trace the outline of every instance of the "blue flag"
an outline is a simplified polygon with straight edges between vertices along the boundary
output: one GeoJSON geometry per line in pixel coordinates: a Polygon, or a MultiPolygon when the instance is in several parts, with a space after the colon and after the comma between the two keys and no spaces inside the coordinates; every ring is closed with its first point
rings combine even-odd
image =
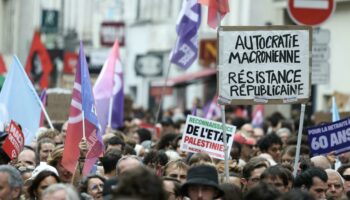
{"type": "Polygon", "coordinates": [[[178,37],[176,44],[171,53],[170,59],[172,63],[173,63],[184,69],[188,69],[196,59],[198,54],[198,37],[197,33],[200,25],[201,17],[201,9],[200,4],[197,3],[197,0],[183,0],[183,3],[177,23],[176,29],[178,37]]]}
{"type": "Polygon", "coordinates": [[[335,97],[332,97],[332,122],[335,122],[340,120],[340,118],[338,110],[336,103],[335,97]]]}
{"type": "Polygon", "coordinates": [[[37,129],[38,131],[41,112],[40,99],[20,62],[15,55],[13,59],[12,65],[9,72],[6,77],[4,84],[0,93],[0,122],[2,123],[9,124],[11,120],[13,120],[21,125],[25,138],[25,143],[26,145],[30,144],[35,137],[37,129]]]}

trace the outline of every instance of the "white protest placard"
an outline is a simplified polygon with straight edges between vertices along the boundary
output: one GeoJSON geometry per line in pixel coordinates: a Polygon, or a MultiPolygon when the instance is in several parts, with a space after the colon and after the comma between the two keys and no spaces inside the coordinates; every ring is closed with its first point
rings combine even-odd
{"type": "Polygon", "coordinates": [[[310,57],[312,38],[312,28],[305,26],[275,26],[253,27],[225,27],[220,27],[218,32],[219,44],[218,54],[219,59],[218,70],[218,76],[219,100],[224,104],[242,104],[246,105],[257,104],[279,104],[307,102],[310,96],[311,64],[311,57],[310,57]]]}
{"type": "MultiPolygon", "coordinates": [[[[187,117],[185,129],[183,134],[181,143],[180,148],[183,152],[184,151],[195,153],[201,152],[209,154],[212,157],[223,160],[225,159],[224,152],[224,147],[223,132],[222,123],[190,115],[187,117]]],[[[228,152],[230,152],[236,127],[231,125],[226,125],[227,143],[228,148],[228,152]]]]}

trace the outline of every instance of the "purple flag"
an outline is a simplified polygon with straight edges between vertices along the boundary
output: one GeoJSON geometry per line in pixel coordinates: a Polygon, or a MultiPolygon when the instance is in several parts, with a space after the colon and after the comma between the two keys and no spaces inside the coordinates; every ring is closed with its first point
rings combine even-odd
{"type": "Polygon", "coordinates": [[[118,40],[116,40],[107,60],[106,61],[94,86],[93,90],[96,103],[97,113],[103,134],[108,124],[114,129],[116,129],[123,126],[124,114],[124,103],[123,80],[123,75],[121,61],[120,62],[119,45],[118,40]]]}
{"type": "Polygon", "coordinates": [[[201,17],[201,9],[200,4],[197,3],[197,0],[183,0],[183,3],[177,23],[176,29],[178,37],[176,44],[171,53],[171,62],[179,66],[184,69],[188,69],[196,59],[198,54],[198,37],[197,33],[200,25],[201,17]]]}
{"type": "Polygon", "coordinates": [[[218,96],[216,94],[212,100],[205,105],[203,109],[204,117],[204,118],[209,119],[213,119],[219,117],[221,117],[221,110],[220,106],[217,102],[217,100],[218,96]]]}

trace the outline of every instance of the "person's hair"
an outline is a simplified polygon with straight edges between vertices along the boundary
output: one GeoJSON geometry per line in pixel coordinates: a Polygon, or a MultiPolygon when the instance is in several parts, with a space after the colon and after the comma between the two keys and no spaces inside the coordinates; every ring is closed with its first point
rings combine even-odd
{"type": "Polygon", "coordinates": [[[116,136],[112,136],[111,138],[107,139],[106,144],[106,149],[107,149],[109,145],[122,145],[122,148],[121,149],[123,150],[125,146],[125,142],[120,138],[116,136]]]}
{"type": "Polygon", "coordinates": [[[42,139],[47,138],[54,140],[55,137],[61,133],[57,130],[55,129],[48,129],[46,130],[45,130],[38,135],[37,139],[38,143],[42,140],[42,139]]]}
{"type": "Polygon", "coordinates": [[[36,193],[41,182],[48,177],[53,177],[57,182],[57,183],[61,182],[59,177],[53,172],[51,171],[45,170],[41,172],[32,180],[32,181],[27,191],[31,199],[35,199],[38,198],[36,193]]]}
{"type": "Polygon", "coordinates": [[[267,151],[269,148],[270,147],[274,144],[280,144],[282,147],[282,142],[280,138],[281,137],[279,137],[274,133],[270,133],[272,134],[268,134],[264,136],[258,141],[258,145],[259,149],[263,152],[267,152],[267,151]]]}
{"type": "MultiPolygon", "coordinates": [[[[288,138],[287,143],[287,145],[294,145],[296,144],[298,139],[297,135],[292,135],[288,138]]],[[[309,147],[308,138],[306,135],[302,135],[301,144],[301,145],[305,147],[309,147]]]]}
{"type": "Polygon", "coordinates": [[[146,165],[154,165],[154,166],[158,165],[165,166],[166,164],[169,160],[168,156],[166,155],[165,151],[161,150],[160,151],[152,150],[151,150],[144,156],[143,163],[146,165]]]}
{"type": "Polygon", "coordinates": [[[246,119],[242,117],[236,117],[232,119],[232,125],[236,126],[237,130],[240,130],[243,125],[248,122],[247,119],[246,119]]]}
{"type": "Polygon", "coordinates": [[[9,177],[8,178],[8,183],[11,188],[22,187],[23,183],[22,178],[19,171],[14,167],[9,165],[0,165],[0,172],[5,173],[7,173],[9,177]]]}
{"type": "Polygon", "coordinates": [[[157,176],[149,169],[143,166],[141,166],[134,169],[131,169],[120,175],[118,184],[117,188],[113,191],[113,195],[112,199],[116,199],[123,198],[127,197],[131,199],[156,200],[166,200],[166,193],[163,188],[163,183],[161,179],[157,176]]]}
{"type": "Polygon", "coordinates": [[[59,183],[58,184],[54,184],[45,189],[42,196],[45,198],[45,196],[61,190],[65,191],[66,195],[65,196],[65,200],[75,200],[79,199],[79,195],[78,194],[72,186],[67,184],[59,183]]]}
{"type": "Polygon", "coordinates": [[[282,180],[283,184],[285,187],[288,186],[288,181],[289,179],[287,174],[286,169],[278,165],[276,165],[274,166],[268,167],[268,168],[264,170],[265,171],[261,174],[260,178],[263,179],[271,177],[272,179],[276,179],[278,177],[282,180]]]}
{"type": "Polygon", "coordinates": [[[310,193],[300,189],[293,189],[288,192],[282,195],[279,199],[280,200],[315,200],[315,199],[310,193]]]}
{"type": "Polygon", "coordinates": [[[136,131],[137,135],[138,134],[140,141],[140,145],[143,141],[150,140],[152,139],[152,135],[150,131],[148,129],[144,128],[141,128],[137,130],[136,131]]]}
{"type": "Polygon", "coordinates": [[[159,150],[164,150],[168,148],[169,146],[172,147],[172,144],[175,139],[176,139],[177,135],[178,134],[172,133],[168,133],[164,135],[163,135],[158,142],[156,146],[156,149],[159,150]]]}
{"type": "Polygon", "coordinates": [[[338,169],[337,171],[338,171],[341,176],[343,176],[346,169],[350,168],[350,163],[346,163],[348,164],[341,165],[338,169]]]}
{"type": "Polygon", "coordinates": [[[253,159],[252,159],[246,163],[247,164],[243,167],[242,174],[243,178],[248,179],[251,177],[251,172],[255,170],[256,169],[261,168],[263,167],[268,168],[267,161],[265,158],[257,157],[253,159]]]}
{"type": "Polygon", "coordinates": [[[123,153],[121,154],[126,155],[136,155],[136,152],[133,146],[132,146],[128,143],[126,143],[124,149],[123,148],[123,153]]]}
{"type": "Polygon", "coordinates": [[[81,193],[87,193],[88,191],[88,186],[89,180],[95,178],[99,179],[103,182],[107,181],[106,180],[105,178],[97,174],[92,174],[90,175],[89,175],[81,180],[79,184],[78,191],[81,193]]]}
{"type": "Polygon", "coordinates": [[[240,157],[242,149],[242,145],[240,143],[233,141],[232,147],[231,149],[230,156],[238,162],[239,162],[240,157]]]}
{"type": "Polygon", "coordinates": [[[304,185],[308,190],[313,184],[313,177],[317,177],[323,181],[323,182],[327,182],[328,178],[327,174],[326,173],[323,169],[316,167],[311,167],[303,172],[295,178],[294,182],[294,186],[295,188],[299,188],[303,186],[304,185]]]}
{"type": "Polygon", "coordinates": [[[219,185],[221,186],[220,187],[224,192],[224,196],[221,197],[222,200],[241,200],[243,199],[243,195],[241,189],[237,186],[233,184],[229,183],[223,183],[219,185]]]}
{"type": "Polygon", "coordinates": [[[133,159],[139,162],[141,166],[143,164],[141,160],[138,156],[134,155],[125,155],[127,156],[122,156],[118,161],[116,165],[117,170],[117,174],[120,174],[119,170],[119,166],[122,161],[129,159],[133,159]]]}
{"type": "Polygon", "coordinates": [[[327,177],[331,176],[329,175],[331,174],[335,174],[340,180],[341,185],[344,186],[344,180],[342,176],[337,170],[331,169],[326,169],[325,172],[327,173],[327,177]]]}
{"type": "Polygon", "coordinates": [[[292,174],[293,169],[290,169],[285,167],[281,165],[282,168],[284,169],[288,179],[288,181],[292,183],[293,186],[294,183],[294,179],[293,172],[292,174]]]}
{"type": "Polygon", "coordinates": [[[182,139],[182,134],[178,134],[176,138],[175,138],[172,143],[172,147],[175,151],[177,149],[178,141],[182,139]]]}
{"type": "MultiPolygon", "coordinates": [[[[286,154],[290,156],[295,157],[296,151],[296,146],[294,145],[288,145],[287,147],[282,150],[281,155],[281,156],[286,155],[286,154]]],[[[300,155],[309,155],[310,153],[309,147],[305,145],[301,145],[300,150],[300,155]]]]}
{"type": "Polygon", "coordinates": [[[173,167],[174,168],[178,168],[183,170],[187,172],[189,168],[189,166],[183,161],[179,159],[180,160],[176,160],[168,162],[165,166],[163,172],[163,176],[168,176],[168,174],[166,174],[166,173],[168,169],[173,167]]]}
{"type": "Polygon", "coordinates": [[[178,197],[182,197],[181,190],[181,182],[177,179],[170,177],[162,177],[163,182],[166,181],[171,181],[174,185],[174,194],[176,198],[178,197]]]}
{"type": "Polygon", "coordinates": [[[104,156],[100,158],[100,162],[101,162],[105,173],[109,173],[116,169],[116,165],[118,161],[122,156],[122,154],[120,150],[116,149],[111,149],[107,151],[104,156]]]}
{"type": "Polygon", "coordinates": [[[56,168],[58,163],[62,159],[63,153],[64,150],[62,145],[58,145],[60,146],[56,146],[48,158],[47,163],[47,164],[52,166],[56,168]]]}
{"type": "Polygon", "coordinates": [[[260,182],[254,186],[249,190],[246,192],[243,199],[246,200],[274,200],[278,198],[281,194],[280,191],[273,186],[268,184],[264,182],[260,182]]]}
{"type": "Polygon", "coordinates": [[[282,120],[281,123],[281,128],[287,128],[290,132],[292,135],[295,131],[294,122],[293,120],[282,120]]]}
{"type": "Polygon", "coordinates": [[[273,113],[268,117],[268,121],[269,121],[272,127],[276,127],[279,123],[280,122],[286,118],[279,112],[275,112],[273,113]]]}
{"type": "Polygon", "coordinates": [[[191,166],[199,163],[202,161],[212,163],[212,160],[210,156],[206,153],[196,153],[192,155],[189,161],[189,165],[191,166]]]}

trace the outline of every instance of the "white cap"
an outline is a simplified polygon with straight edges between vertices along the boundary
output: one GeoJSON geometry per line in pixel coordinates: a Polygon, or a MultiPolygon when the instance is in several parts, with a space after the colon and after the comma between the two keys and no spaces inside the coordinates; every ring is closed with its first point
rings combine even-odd
{"type": "Polygon", "coordinates": [[[31,180],[35,179],[36,176],[40,173],[44,171],[50,171],[54,173],[58,176],[59,176],[57,171],[55,167],[54,169],[54,167],[42,162],[41,162],[39,166],[36,167],[32,173],[32,176],[30,178],[31,180]]]}

